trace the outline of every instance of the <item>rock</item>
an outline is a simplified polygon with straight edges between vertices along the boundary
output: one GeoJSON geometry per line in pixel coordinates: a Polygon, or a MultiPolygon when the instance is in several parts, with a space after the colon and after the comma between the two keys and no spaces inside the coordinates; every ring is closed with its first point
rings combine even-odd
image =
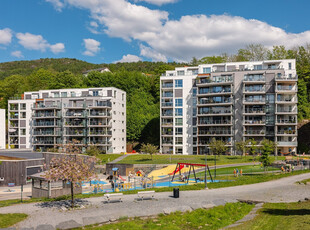
{"type": "Polygon", "coordinates": [[[191,208],[194,210],[202,208],[202,204],[198,203],[195,203],[191,205],[191,208]]]}
{"type": "Polygon", "coordinates": [[[109,219],[104,217],[98,216],[94,217],[84,217],[83,220],[83,224],[84,226],[87,225],[97,224],[109,222],[109,219]]]}
{"type": "Polygon", "coordinates": [[[75,228],[82,227],[82,225],[73,220],[69,220],[69,221],[62,222],[57,225],[56,228],[57,229],[70,229],[75,228]]]}
{"type": "Polygon", "coordinates": [[[51,225],[45,224],[47,225],[38,225],[36,229],[37,230],[55,230],[55,228],[51,225]]]}
{"type": "Polygon", "coordinates": [[[205,203],[207,204],[203,204],[202,207],[202,208],[207,209],[209,209],[214,207],[217,206],[212,203],[205,203]]]}

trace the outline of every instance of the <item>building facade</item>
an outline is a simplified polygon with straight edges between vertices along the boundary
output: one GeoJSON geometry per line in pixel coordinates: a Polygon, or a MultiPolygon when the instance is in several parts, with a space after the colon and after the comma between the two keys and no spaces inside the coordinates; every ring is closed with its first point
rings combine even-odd
{"type": "Polygon", "coordinates": [[[226,143],[231,154],[239,154],[235,148],[235,143],[242,140],[254,139],[259,147],[264,138],[277,142],[277,153],[296,153],[297,149],[297,80],[295,60],[274,60],[250,62],[244,62],[213,64],[204,64],[194,67],[179,67],[172,71],[167,71],[161,78],[160,83],[161,113],[161,137],[160,148],[162,153],[177,154],[202,154],[209,153],[209,144],[212,138],[220,139],[226,143]]]}
{"type": "Polygon", "coordinates": [[[6,113],[5,109],[0,109],[0,149],[5,149],[6,147],[6,128],[5,121],[6,123],[5,115],[5,111],[6,113]]]}
{"type": "Polygon", "coordinates": [[[75,140],[77,144],[85,148],[90,145],[95,145],[104,152],[109,153],[118,153],[126,151],[126,92],[116,88],[109,88],[68,89],[50,90],[42,90],[35,92],[25,92],[21,99],[11,100],[8,101],[8,124],[9,128],[8,139],[9,148],[42,150],[44,151],[50,148],[54,148],[60,145],[64,145],[71,143],[75,140]]]}

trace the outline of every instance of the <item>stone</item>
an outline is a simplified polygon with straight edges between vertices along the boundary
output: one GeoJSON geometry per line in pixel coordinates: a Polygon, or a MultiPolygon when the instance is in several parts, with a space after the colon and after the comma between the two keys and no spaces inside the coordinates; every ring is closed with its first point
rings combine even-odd
{"type": "Polygon", "coordinates": [[[44,225],[38,225],[36,228],[36,230],[56,230],[54,229],[56,228],[51,225],[48,224],[44,225]]]}
{"type": "Polygon", "coordinates": [[[62,222],[57,225],[56,228],[57,229],[69,229],[82,227],[82,225],[73,220],[69,220],[69,221],[62,222]]]}
{"type": "Polygon", "coordinates": [[[104,217],[98,216],[94,216],[96,217],[84,217],[83,220],[83,224],[84,226],[87,225],[99,224],[109,222],[109,219],[104,217]]]}
{"type": "Polygon", "coordinates": [[[209,209],[215,207],[216,205],[212,203],[205,203],[207,204],[203,204],[202,207],[202,208],[207,209],[209,209]]]}
{"type": "Polygon", "coordinates": [[[195,203],[190,206],[190,207],[194,210],[202,208],[202,204],[200,203],[195,203]]]}

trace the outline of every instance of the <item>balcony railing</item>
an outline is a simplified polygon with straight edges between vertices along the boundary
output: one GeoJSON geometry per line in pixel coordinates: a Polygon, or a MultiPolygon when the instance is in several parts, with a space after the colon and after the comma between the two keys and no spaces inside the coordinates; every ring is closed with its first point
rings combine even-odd
{"type": "Polygon", "coordinates": [[[173,102],[164,102],[166,103],[162,103],[162,107],[173,107],[173,102]]]}
{"type": "Polygon", "coordinates": [[[97,112],[91,111],[93,112],[90,112],[89,116],[103,116],[101,117],[111,116],[111,113],[101,112],[97,112]]]}
{"type": "Polygon", "coordinates": [[[90,130],[89,135],[112,135],[112,131],[107,131],[99,130],[97,131],[91,131],[90,130]]]}
{"type": "Polygon", "coordinates": [[[35,131],[34,130],[33,135],[37,136],[40,135],[40,136],[49,135],[61,136],[62,134],[62,132],[58,131],[60,132],[56,131],[58,132],[50,131],[35,131]]]}
{"type": "Polygon", "coordinates": [[[265,98],[259,99],[250,98],[246,98],[245,97],[244,102],[249,103],[254,103],[252,102],[256,103],[254,102],[259,103],[265,103],[265,101],[266,103],[265,98]]]}
{"type": "Polygon", "coordinates": [[[52,112],[53,113],[35,113],[31,116],[34,118],[42,118],[55,117],[59,117],[59,118],[61,117],[61,113],[56,113],[56,114],[52,112]]]}
{"type": "Polygon", "coordinates": [[[247,130],[249,131],[244,131],[244,134],[247,135],[263,135],[267,132],[264,130],[247,130]]]}
{"type": "Polygon", "coordinates": [[[214,104],[212,103],[217,104],[230,103],[232,102],[231,98],[226,98],[228,99],[223,99],[220,101],[215,100],[211,99],[201,99],[197,102],[200,102],[197,104],[202,104],[200,105],[207,104],[214,104]]]}
{"type": "Polygon", "coordinates": [[[61,123],[56,123],[56,124],[53,122],[35,122],[34,121],[33,126],[37,127],[38,126],[61,126],[61,123]]]}
{"type": "Polygon", "coordinates": [[[282,108],[278,108],[277,111],[279,113],[297,113],[297,109],[282,108]]]}
{"type": "Polygon", "coordinates": [[[173,88],[173,83],[164,83],[166,84],[162,84],[162,88],[173,88]]]}
{"type": "Polygon", "coordinates": [[[227,93],[231,93],[231,90],[230,89],[228,90],[215,91],[209,90],[199,90],[199,94],[220,94],[227,93]]]}
{"type": "Polygon", "coordinates": [[[110,124],[103,122],[102,122],[90,122],[89,125],[92,126],[106,126],[110,124]]]}
{"type": "Polygon", "coordinates": [[[162,135],[173,135],[173,132],[162,132],[162,135]]]}
{"type": "Polygon", "coordinates": [[[296,120],[284,119],[279,119],[278,118],[277,123],[284,124],[288,124],[297,123],[296,120]]]}
{"type": "Polygon", "coordinates": [[[170,114],[170,112],[169,112],[162,113],[162,116],[173,116],[173,115],[172,111],[170,114]]]}
{"type": "Polygon", "coordinates": [[[290,86],[282,86],[278,85],[277,90],[280,91],[296,91],[296,87],[290,86]]]}
{"type": "Polygon", "coordinates": [[[265,124],[265,121],[263,120],[246,120],[245,119],[244,124],[265,124]]]}
{"type": "Polygon", "coordinates": [[[169,97],[173,97],[173,93],[164,93],[163,92],[162,97],[166,97],[164,98],[168,97],[171,98],[169,97]]]}
{"type": "Polygon", "coordinates": [[[294,130],[278,130],[277,134],[286,134],[291,135],[296,134],[296,131],[294,130]]]}
{"type": "MultiPolygon", "coordinates": [[[[162,126],[173,126],[173,122],[164,122],[166,123],[162,123],[162,126]]],[[[181,123],[180,125],[182,125],[181,123]]]]}
{"type": "Polygon", "coordinates": [[[297,146],[297,141],[293,141],[289,142],[285,141],[278,141],[277,144],[277,146],[286,147],[284,146],[288,147],[297,146]]]}
{"type": "Polygon", "coordinates": [[[211,84],[218,83],[218,84],[223,83],[233,83],[233,79],[231,78],[226,78],[219,80],[215,80],[200,78],[202,79],[199,79],[195,82],[198,84],[209,84],[207,83],[211,84]]]}
{"type": "Polygon", "coordinates": [[[247,82],[258,82],[256,81],[260,82],[264,82],[266,80],[264,76],[258,75],[247,75],[244,77],[244,81],[247,82]]]}
{"type": "Polygon", "coordinates": [[[199,130],[198,134],[201,135],[230,135],[232,133],[231,130],[199,130]]]}
{"type": "Polygon", "coordinates": [[[213,124],[215,125],[219,124],[217,125],[224,124],[232,124],[231,121],[232,120],[223,120],[217,121],[219,120],[213,121],[207,121],[201,120],[197,123],[203,125],[213,125],[213,124]]]}
{"type": "Polygon", "coordinates": [[[204,114],[230,114],[233,112],[230,110],[226,110],[216,111],[210,110],[212,111],[199,111],[198,115],[199,114],[201,115],[204,114]]]}
{"type": "Polygon", "coordinates": [[[266,112],[265,109],[245,109],[244,113],[248,113],[261,114],[266,112]]]}
{"type": "Polygon", "coordinates": [[[36,102],[33,106],[33,109],[61,109],[61,105],[59,104],[50,104],[52,105],[46,104],[36,104],[36,102]]]}
{"type": "Polygon", "coordinates": [[[73,117],[86,117],[87,115],[86,111],[82,111],[84,112],[67,112],[66,111],[65,116],[70,117],[70,116],[73,117]]]}
{"type": "Polygon", "coordinates": [[[286,80],[290,81],[293,80],[297,80],[298,78],[298,76],[297,75],[293,76],[285,75],[277,75],[275,79],[278,80],[286,80]]]}

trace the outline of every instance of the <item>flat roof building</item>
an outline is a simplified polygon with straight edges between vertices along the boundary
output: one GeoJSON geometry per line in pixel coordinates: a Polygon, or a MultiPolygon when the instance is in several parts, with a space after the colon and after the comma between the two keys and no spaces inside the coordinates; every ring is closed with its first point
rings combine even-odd
{"type": "Polygon", "coordinates": [[[75,139],[79,145],[85,148],[90,145],[97,145],[104,153],[118,153],[126,151],[126,92],[116,88],[110,87],[105,88],[67,89],[46,90],[42,90],[34,92],[25,92],[20,99],[8,100],[8,124],[9,128],[8,139],[9,148],[24,149],[29,149],[45,151],[50,148],[53,148],[70,143],[75,139]]]}
{"type": "Polygon", "coordinates": [[[273,60],[249,62],[242,62],[211,64],[204,64],[192,67],[180,67],[166,73],[160,78],[161,118],[161,133],[160,148],[162,153],[183,154],[202,154],[209,153],[209,142],[214,138],[224,141],[228,147],[230,154],[238,154],[235,148],[235,143],[242,140],[248,140],[252,138],[256,141],[258,146],[264,138],[277,142],[277,153],[296,153],[297,143],[297,80],[295,60],[273,60]]]}

